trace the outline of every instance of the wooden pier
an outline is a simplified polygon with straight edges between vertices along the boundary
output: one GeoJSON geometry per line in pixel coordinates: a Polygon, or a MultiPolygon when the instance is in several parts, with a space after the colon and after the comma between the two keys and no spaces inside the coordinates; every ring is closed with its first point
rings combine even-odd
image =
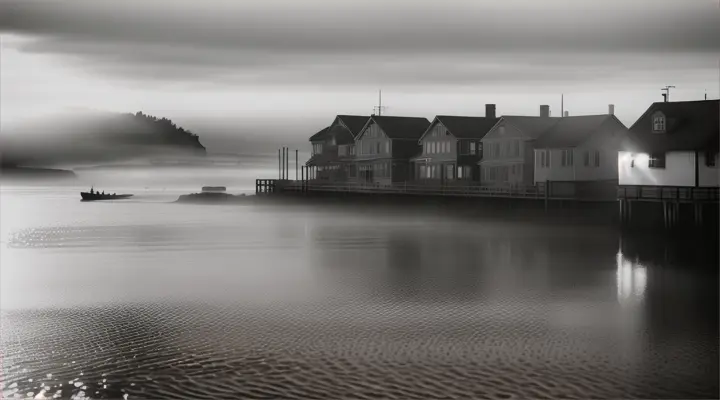
{"type": "Polygon", "coordinates": [[[345,183],[323,182],[303,180],[298,181],[258,179],[256,183],[256,193],[305,193],[310,192],[376,194],[394,194],[426,196],[471,197],[509,199],[522,199],[549,202],[551,201],[606,202],[616,202],[617,198],[613,196],[600,198],[576,197],[564,195],[554,195],[551,184],[543,184],[531,187],[489,187],[477,185],[463,185],[459,184],[445,185],[434,185],[407,183],[399,183],[388,185],[353,183],[345,183]],[[273,187],[269,191],[265,188],[269,186],[273,187]]]}
{"type": "Polygon", "coordinates": [[[717,208],[720,198],[720,187],[677,187],[655,186],[624,186],[618,186],[618,195],[620,220],[625,226],[633,223],[633,214],[638,212],[638,208],[651,204],[662,204],[662,220],[666,228],[677,228],[681,223],[681,209],[692,208],[692,222],[696,227],[705,225],[704,211],[710,207],[717,208]]]}

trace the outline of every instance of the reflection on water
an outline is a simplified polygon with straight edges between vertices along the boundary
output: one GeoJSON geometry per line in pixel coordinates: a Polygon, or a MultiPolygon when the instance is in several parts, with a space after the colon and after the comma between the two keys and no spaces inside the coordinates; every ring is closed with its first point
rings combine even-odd
{"type": "Polygon", "coordinates": [[[679,256],[689,251],[671,242],[662,242],[668,250],[658,259],[644,258],[641,250],[656,247],[656,240],[625,238],[619,250],[617,232],[537,223],[520,225],[476,218],[460,218],[409,212],[397,216],[372,208],[326,208],[307,205],[220,207],[138,202],[81,205],[74,193],[54,193],[2,192],[1,304],[2,308],[3,397],[186,398],[289,397],[312,398],[559,398],[710,398],[718,396],[717,272],[703,268],[698,244],[686,260],[679,256]]]}
{"type": "Polygon", "coordinates": [[[617,282],[618,300],[624,304],[642,301],[647,283],[647,268],[638,262],[632,262],[625,258],[621,251],[617,253],[617,282]]]}

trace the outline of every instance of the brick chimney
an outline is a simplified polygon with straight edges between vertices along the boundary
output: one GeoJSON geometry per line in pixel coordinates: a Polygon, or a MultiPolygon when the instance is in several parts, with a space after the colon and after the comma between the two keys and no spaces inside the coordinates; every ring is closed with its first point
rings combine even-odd
{"type": "Polygon", "coordinates": [[[540,116],[543,117],[549,117],[550,115],[550,109],[549,105],[541,105],[540,108],[540,116]]]}
{"type": "Polygon", "coordinates": [[[614,115],[614,104],[609,104],[608,107],[608,114],[610,115],[614,115]]]}
{"type": "Polygon", "coordinates": [[[485,107],[485,117],[488,118],[496,118],[496,105],[494,104],[486,104],[485,107]]]}

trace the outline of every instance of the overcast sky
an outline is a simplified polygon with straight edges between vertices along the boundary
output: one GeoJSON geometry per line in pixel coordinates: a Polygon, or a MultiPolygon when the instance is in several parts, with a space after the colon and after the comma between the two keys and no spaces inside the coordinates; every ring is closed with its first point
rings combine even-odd
{"type": "Polygon", "coordinates": [[[560,115],[560,94],[565,93],[565,108],[573,115],[606,113],[609,102],[615,104],[616,114],[628,126],[654,101],[662,100],[660,87],[674,84],[671,100],[693,100],[720,97],[720,8],[718,0],[447,0],[439,1],[395,0],[322,1],[318,0],[195,0],[54,0],[0,0],[0,29],[2,33],[0,103],[3,127],[29,117],[61,111],[90,109],[126,112],[142,111],[174,119],[212,142],[229,144],[233,136],[292,135],[301,142],[328,123],[337,113],[369,114],[377,101],[377,89],[382,88],[386,114],[429,117],[439,114],[484,115],[484,103],[497,103],[498,114],[537,115],[540,104],[549,104],[554,115],[560,115]]]}

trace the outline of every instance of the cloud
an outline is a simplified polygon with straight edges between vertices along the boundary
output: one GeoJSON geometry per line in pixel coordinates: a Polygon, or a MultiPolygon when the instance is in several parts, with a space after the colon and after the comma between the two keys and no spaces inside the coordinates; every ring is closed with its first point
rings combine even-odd
{"type": "Polygon", "coordinates": [[[716,23],[719,11],[715,2],[702,0],[692,2],[664,0],[606,1],[570,0],[532,1],[511,0],[502,2],[450,0],[431,5],[409,0],[383,1],[377,0],[338,2],[265,0],[256,2],[155,0],[151,1],[61,1],[3,0],[0,15],[0,31],[33,39],[10,44],[24,53],[63,55],[68,63],[96,74],[143,80],[192,80],[244,84],[361,84],[373,83],[465,85],[512,81],[521,83],[554,80],[583,80],[591,76],[623,77],[650,68],[713,68],[719,48],[720,24],[716,23]]]}

